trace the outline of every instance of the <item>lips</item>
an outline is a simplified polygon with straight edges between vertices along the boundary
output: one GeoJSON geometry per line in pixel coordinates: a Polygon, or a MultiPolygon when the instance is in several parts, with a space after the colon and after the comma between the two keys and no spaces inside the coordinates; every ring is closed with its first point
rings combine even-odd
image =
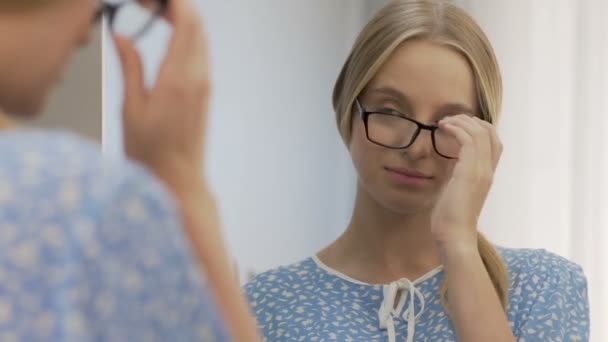
{"type": "Polygon", "coordinates": [[[427,174],[417,170],[405,168],[397,167],[385,167],[386,170],[392,172],[408,177],[412,178],[425,179],[432,179],[433,177],[427,174]]]}

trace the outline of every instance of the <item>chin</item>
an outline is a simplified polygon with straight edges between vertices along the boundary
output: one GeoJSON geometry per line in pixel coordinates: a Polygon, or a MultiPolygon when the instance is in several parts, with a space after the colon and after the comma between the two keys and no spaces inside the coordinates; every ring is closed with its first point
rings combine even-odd
{"type": "Polygon", "coordinates": [[[401,189],[387,189],[380,194],[377,198],[378,202],[383,206],[388,209],[399,214],[413,214],[432,210],[437,197],[432,193],[416,191],[409,191],[401,189]]]}
{"type": "Polygon", "coordinates": [[[45,94],[35,96],[25,97],[11,103],[7,103],[3,108],[6,112],[14,118],[21,119],[32,119],[36,117],[46,108],[47,98],[46,94],[45,94]]]}
{"type": "Polygon", "coordinates": [[[390,200],[386,201],[386,205],[388,209],[397,213],[402,214],[413,214],[423,212],[431,211],[433,207],[434,202],[426,198],[420,199],[411,200],[413,199],[406,199],[390,200]]]}

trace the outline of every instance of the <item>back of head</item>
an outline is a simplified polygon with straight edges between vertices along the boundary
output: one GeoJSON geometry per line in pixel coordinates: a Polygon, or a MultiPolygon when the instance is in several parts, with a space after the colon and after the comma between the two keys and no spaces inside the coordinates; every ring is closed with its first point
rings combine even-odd
{"type": "MultiPolygon", "coordinates": [[[[488,39],[476,22],[465,11],[448,0],[395,0],[390,2],[375,15],[364,28],[358,37],[337,79],[333,93],[333,105],[339,130],[344,142],[348,145],[351,139],[355,99],[362,93],[381,67],[396,49],[406,41],[415,40],[428,40],[448,47],[464,55],[473,71],[479,111],[476,115],[489,122],[496,124],[499,116],[502,96],[502,81],[497,61],[492,47],[488,39]]],[[[509,280],[506,267],[496,249],[480,234],[478,240],[479,250],[502,303],[506,307],[509,280]]],[[[445,283],[442,289],[442,300],[446,299],[445,283]]]]}

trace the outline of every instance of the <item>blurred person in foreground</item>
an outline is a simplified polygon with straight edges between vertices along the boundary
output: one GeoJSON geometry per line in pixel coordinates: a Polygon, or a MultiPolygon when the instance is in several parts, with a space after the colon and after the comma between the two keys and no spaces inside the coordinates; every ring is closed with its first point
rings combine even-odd
{"type": "Polygon", "coordinates": [[[113,162],[102,159],[99,147],[68,132],[30,129],[19,124],[16,119],[34,116],[43,108],[50,90],[58,82],[73,51],[87,43],[92,24],[101,16],[103,5],[95,0],[0,0],[0,250],[0,340],[5,341],[170,341],[253,341],[257,339],[255,327],[230,266],[219,229],[216,210],[204,178],[204,147],[210,87],[206,42],[201,22],[190,0],[171,0],[166,3],[163,17],[174,26],[171,41],[154,87],[144,88],[141,61],[132,41],[123,37],[114,37],[122,61],[126,91],[123,116],[125,149],[130,162],[113,162]]]}

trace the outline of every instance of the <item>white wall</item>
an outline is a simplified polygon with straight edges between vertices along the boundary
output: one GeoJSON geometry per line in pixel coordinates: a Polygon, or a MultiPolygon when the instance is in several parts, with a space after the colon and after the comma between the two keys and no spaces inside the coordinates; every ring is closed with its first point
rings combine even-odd
{"type": "MultiPolygon", "coordinates": [[[[210,39],[214,88],[212,103],[209,170],[212,185],[217,193],[224,225],[230,247],[242,270],[262,270],[309,256],[336,237],[346,225],[349,218],[354,190],[354,175],[350,161],[338,135],[331,106],[331,91],[338,72],[366,16],[364,1],[341,0],[337,1],[315,0],[291,2],[277,0],[255,1],[205,1],[199,1],[199,7],[205,18],[210,39]]],[[[105,152],[112,156],[120,155],[120,124],[119,117],[122,87],[115,51],[110,46],[105,51],[106,64],[104,140],[105,152]]],[[[160,29],[140,44],[145,55],[148,78],[153,80],[153,74],[165,46],[167,31],[160,29]]]]}
{"type": "Polygon", "coordinates": [[[504,93],[502,113],[499,130],[504,146],[504,152],[496,177],[496,181],[482,217],[482,226],[494,240],[504,245],[522,247],[542,247],[571,258],[572,191],[573,121],[574,59],[573,18],[570,14],[573,6],[549,6],[547,1],[534,2],[519,0],[507,2],[468,1],[470,13],[477,19],[494,45],[503,75],[504,93]],[[542,31],[537,27],[551,27],[551,31],[542,31]]]}

